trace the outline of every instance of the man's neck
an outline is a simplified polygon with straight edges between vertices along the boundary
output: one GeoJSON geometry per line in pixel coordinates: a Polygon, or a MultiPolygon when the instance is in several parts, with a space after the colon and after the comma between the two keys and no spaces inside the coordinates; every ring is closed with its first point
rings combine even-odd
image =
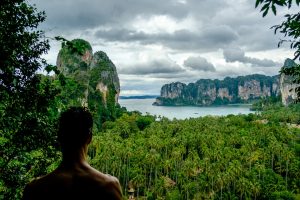
{"type": "Polygon", "coordinates": [[[87,146],[77,149],[72,149],[64,150],[63,153],[63,159],[60,166],[64,168],[64,167],[68,167],[67,168],[79,165],[88,165],[87,161],[86,163],[87,151],[87,146]]]}

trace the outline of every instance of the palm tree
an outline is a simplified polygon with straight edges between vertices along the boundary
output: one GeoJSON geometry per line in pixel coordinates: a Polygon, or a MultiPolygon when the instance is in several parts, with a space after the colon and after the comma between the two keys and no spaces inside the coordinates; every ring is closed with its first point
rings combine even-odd
{"type": "Polygon", "coordinates": [[[289,165],[288,167],[290,159],[294,156],[293,155],[292,151],[286,148],[284,148],[283,151],[283,157],[286,163],[286,167],[285,171],[286,171],[285,175],[285,179],[286,189],[288,189],[288,177],[289,165]]]}

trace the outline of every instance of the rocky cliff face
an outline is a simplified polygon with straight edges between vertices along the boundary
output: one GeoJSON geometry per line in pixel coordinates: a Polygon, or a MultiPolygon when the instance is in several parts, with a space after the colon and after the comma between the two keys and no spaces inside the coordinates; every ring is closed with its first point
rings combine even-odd
{"type": "Polygon", "coordinates": [[[277,76],[270,77],[262,75],[249,75],[244,77],[230,78],[228,77],[223,80],[217,80],[203,79],[199,80],[195,83],[191,83],[187,85],[183,83],[178,82],[164,85],[161,90],[161,95],[157,99],[154,105],[196,105],[200,106],[209,105],[218,105],[232,103],[246,103],[252,100],[257,99],[262,97],[277,96],[280,94],[279,87],[278,88],[279,81],[279,77],[277,76]]]}
{"type": "Polygon", "coordinates": [[[81,53],[76,52],[69,48],[65,47],[61,49],[58,55],[57,60],[57,64],[58,68],[66,77],[70,77],[78,83],[82,89],[82,95],[79,95],[80,99],[82,105],[88,106],[89,99],[98,97],[97,91],[99,92],[103,102],[105,106],[108,101],[113,101],[117,104],[120,91],[120,85],[118,76],[116,68],[112,61],[108,57],[105,53],[101,51],[93,53],[91,45],[86,41],[79,39],[77,39],[72,41],[73,44],[80,49],[81,53]]]}
{"type": "Polygon", "coordinates": [[[114,98],[115,102],[118,102],[118,100],[120,92],[120,85],[118,76],[116,68],[112,61],[109,58],[106,53],[102,51],[99,51],[94,54],[93,59],[90,66],[91,74],[93,80],[97,79],[97,83],[96,88],[97,89],[105,96],[104,100],[106,103],[106,100],[109,94],[107,93],[115,93],[114,98]],[[114,91],[109,91],[112,90],[114,91]]]}
{"type": "MultiPolygon", "coordinates": [[[[297,98],[297,93],[296,95],[295,89],[297,86],[298,85],[292,84],[292,77],[288,76],[283,73],[280,76],[280,90],[282,98],[282,101],[283,105],[287,105],[292,102],[297,98]]],[[[292,60],[290,59],[286,59],[283,67],[289,67],[287,68],[293,67],[297,64],[292,60]]]]}
{"type": "Polygon", "coordinates": [[[175,83],[173,83],[165,85],[161,88],[161,96],[166,98],[170,98],[172,99],[177,98],[185,95],[182,95],[182,91],[184,91],[186,87],[187,86],[183,83],[177,82],[175,83]]]}

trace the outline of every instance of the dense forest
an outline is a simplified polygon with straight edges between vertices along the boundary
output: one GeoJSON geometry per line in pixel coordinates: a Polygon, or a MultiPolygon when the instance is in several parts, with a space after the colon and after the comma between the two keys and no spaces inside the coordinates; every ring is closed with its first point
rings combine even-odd
{"type": "MultiPolygon", "coordinates": [[[[300,104],[293,104],[287,107],[282,106],[277,100],[264,100],[256,103],[255,109],[260,110],[256,114],[216,117],[210,116],[180,120],[148,115],[144,116],[137,112],[128,112],[115,102],[115,94],[110,92],[104,105],[102,96],[94,88],[96,82],[91,81],[89,85],[82,83],[80,77],[82,71],[74,69],[75,74],[64,74],[55,66],[49,65],[41,56],[49,50],[49,42],[42,31],[35,29],[47,16],[23,0],[2,0],[0,10],[0,128],[0,199],[21,199],[24,187],[29,181],[53,171],[61,161],[60,149],[57,140],[57,120],[61,112],[70,106],[80,106],[86,89],[91,89],[87,101],[89,108],[92,112],[95,120],[93,140],[89,148],[88,159],[92,166],[101,171],[115,176],[120,180],[125,200],[131,195],[139,199],[299,199],[300,191],[300,104]],[[41,68],[49,72],[55,72],[53,76],[36,74],[41,68]]],[[[82,55],[82,46],[75,41],[69,41],[60,37],[54,38],[62,43],[62,47],[82,55]]],[[[89,75],[93,79],[99,72],[95,69],[106,68],[109,61],[106,58],[99,68],[92,68],[89,75]]],[[[87,68],[83,63],[80,68],[87,68]]],[[[99,57],[104,55],[101,51],[99,57]]]]}
{"type": "Polygon", "coordinates": [[[165,118],[156,118],[152,116],[142,116],[136,113],[125,114],[114,122],[105,122],[103,131],[97,133],[90,148],[89,154],[92,165],[101,171],[112,174],[119,178],[126,197],[129,189],[133,188],[135,196],[139,199],[296,199],[295,194],[299,194],[300,184],[300,142],[299,138],[300,134],[299,124],[300,120],[300,105],[293,105],[288,108],[282,107],[278,109],[269,109],[259,114],[255,114],[220,117],[206,117],[182,120],[169,120],[165,118]]]}

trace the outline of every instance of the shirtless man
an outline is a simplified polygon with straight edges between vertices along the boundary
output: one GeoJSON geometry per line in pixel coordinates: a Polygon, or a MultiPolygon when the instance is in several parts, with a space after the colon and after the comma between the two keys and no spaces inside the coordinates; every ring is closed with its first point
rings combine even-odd
{"type": "Polygon", "coordinates": [[[90,166],[86,160],[88,146],[92,138],[92,130],[93,122],[91,114],[85,108],[73,107],[62,113],[59,122],[58,139],[60,143],[63,157],[62,161],[58,168],[49,174],[33,181],[26,186],[23,195],[23,200],[56,200],[60,199],[69,200],[88,200],[92,199],[103,200],[122,200],[122,195],[121,188],[118,179],[112,176],[100,172],[90,166]]]}

